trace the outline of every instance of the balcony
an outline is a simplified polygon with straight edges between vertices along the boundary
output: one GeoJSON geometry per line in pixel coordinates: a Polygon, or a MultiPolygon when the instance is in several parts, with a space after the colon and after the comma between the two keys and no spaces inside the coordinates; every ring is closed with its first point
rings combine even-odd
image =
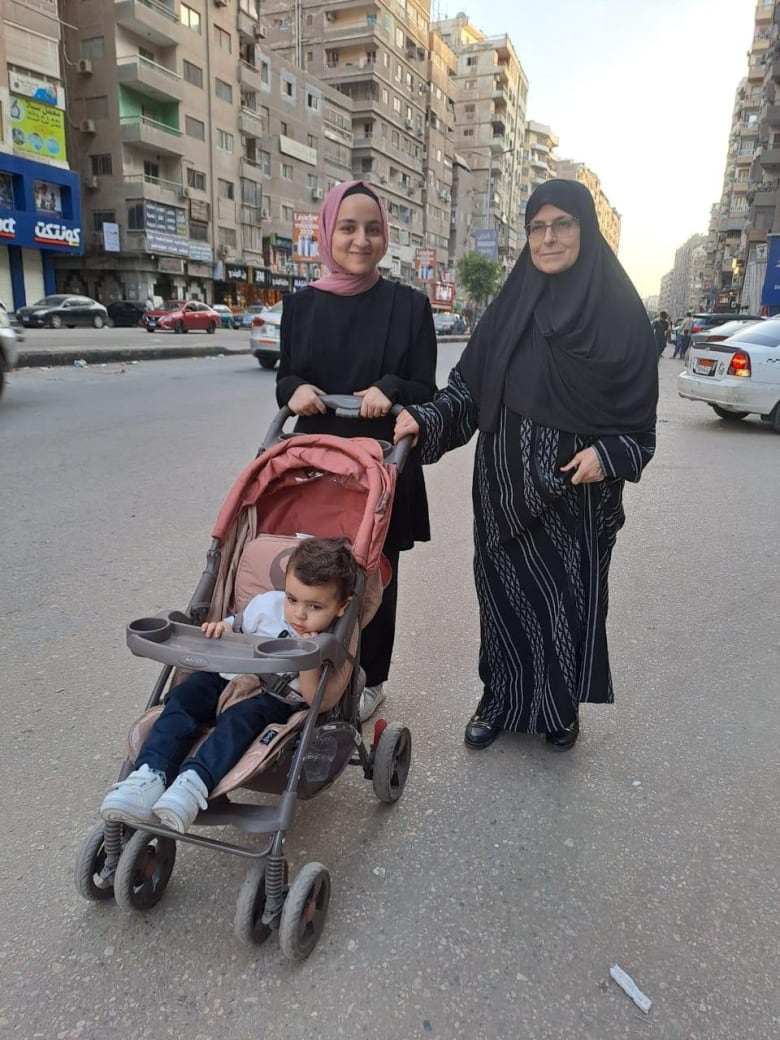
{"type": "Polygon", "coordinates": [[[772,127],[780,127],[780,105],[775,104],[767,105],[765,116],[767,124],[772,127]]]}
{"type": "Polygon", "coordinates": [[[260,113],[247,108],[242,108],[239,113],[238,122],[239,132],[251,137],[265,137],[269,132],[260,113]]]}
{"type": "Polygon", "coordinates": [[[248,87],[255,90],[259,90],[268,86],[267,81],[265,85],[262,76],[262,71],[260,67],[251,65],[242,60],[238,64],[238,81],[240,85],[248,87]]]}
{"type": "Polygon", "coordinates": [[[175,71],[139,55],[117,58],[117,83],[139,93],[163,101],[180,101],[182,76],[175,71]]]}
{"type": "Polygon", "coordinates": [[[162,47],[174,46],[181,42],[182,27],[172,2],[167,4],[156,0],[116,0],[114,7],[115,18],[117,23],[134,34],[162,47]]]}
{"type": "Polygon", "coordinates": [[[122,193],[125,198],[137,199],[141,198],[168,204],[180,204],[182,200],[186,198],[184,185],[180,182],[151,177],[140,174],[126,175],[122,180],[122,193]]]}
{"type": "Polygon", "coordinates": [[[762,169],[776,173],[780,171],[780,148],[763,149],[760,155],[760,161],[762,169]]]}
{"type": "Polygon", "coordinates": [[[349,23],[338,19],[335,23],[325,22],[324,44],[326,48],[333,46],[343,47],[350,42],[354,43],[362,41],[373,42],[376,35],[386,37],[388,33],[375,17],[361,21],[349,23]]]}
{"type": "Polygon", "coordinates": [[[123,143],[149,152],[175,156],[182,156],[182,132],[177,128],[156,121],[143,116],[127,116],[120,118],[120,136],[123,143]]]}

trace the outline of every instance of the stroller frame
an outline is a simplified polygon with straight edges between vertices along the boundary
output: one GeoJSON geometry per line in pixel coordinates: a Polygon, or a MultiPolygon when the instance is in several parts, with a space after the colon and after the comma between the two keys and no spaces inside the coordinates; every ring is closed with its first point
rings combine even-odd
{"type": "MultiPolygon", "coordinates": [[[[359,615],[367,579],[359,569],[355,596],[333,630],[309,640],[258,640],[253,636],[229,635],[219,642],[207,640],[198,627],[207,619],[222,559],[222,541],[214,537],[206,554],[206,566],[185,612],[171,611],[127,625],[127,644],[134,654],[164,662],[146,706],[146,711],[161,704],[176,664],[212,671],[233,671],[260,674],[287,672],[323,666],[316,692],[296,739],[288,735],[271,758],[279,777],[274,785],[263,771],[242,786],[279,795],[275,805],[232,802],[226,794],[218,795],[196,819],[195,826],[234,826],[244,833],[271,835],[268,844],[260,850],[200,834],[178,832],[143,820],[136,829],[121,822],[101,821],[85,837],[77,858],[75,877],[77,890],[86,898],[98,902],[113,897],[122,908],[132,912],[148,909],[159,901],[172,873],[177,841],[214,849],[249,860],[251,865],[238,899],[234,928],[241,938],[259,944],[278,930],[283,954],[297,961],[308,956],[321,935],[330,894],[330,875],[321,864],[307,864],[289,887],[284,844],[294,818],[306,756],[312,750],[316,729],[340,739],[340,758],[323,783],[308,792],[310,798],[331,786],[348,765],[359,766],[382,802],[394,803],[403,792],[411,757],[411,734],[406,727],[378,719],[370,747],[364,742],[358,710],[363,674],[357,665],[360,649],[359,615]],[[330,674],[347,659],[353,663],[349,684],[322,724],[318,713],[330,674]],[[354,659],[346,650],[350,633],[357,628],[358,638],[354,659]],[[277,787],[285,761],[290,760],[283,788],[277,787]],[[211,644],[205,653],[198,644],[211,644]]],[[[283,433],[283,426],[292,413],[285,407],[277,413],[256,457],[281,441],[300,435],[283,433]]],[[[349,396],[331,395],[320,398],[337,416],[359,417],[360,399],[349,396]]],[[[394,447],[381,442],[385,464],[393,464],[401,471],[411,447],[411,437],[394,447]]],[[[123,780],[135,767],[129,756],[123,763],[118,780],[123,780]]]]}

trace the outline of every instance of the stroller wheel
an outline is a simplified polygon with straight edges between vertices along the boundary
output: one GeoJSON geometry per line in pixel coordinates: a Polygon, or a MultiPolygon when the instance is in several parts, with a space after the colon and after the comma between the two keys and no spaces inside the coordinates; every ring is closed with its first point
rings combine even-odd
{"type": "Polygon", "coordinates": [[[74,872],[74,881],[77,890],[82,897],[91,901],[105,901],[114,898],[114,874],[106,871],[105,825],[104,821],[99,821],[90,830],[84,838],[77,854],[74,872]]]}
{"type": "Polygon", "coordinates": [[[114,879],[114,892],[117,904],[123,909],[129,912],[149,909],[160,900],[172,873],[176,856],[176,841],[139,830],[131,838],[122,852],[114,879]]]}
{"type": "Polygon", "coordinates": [[[266,904],[265,875],[265,860],[259,860],[251,866],[245,878],[238,896],[234,921],[234,930],[237,937],[246,942],[258,945],[263,944],[271,934],[271,928],[263,923],[262,919],[266,904]]]}
{"type": "Polygon", "coordinates": [[[376,749],[373,767],[373,785],[376,796],[385,803],[392,803],[399,799],[404,789],[410,766],[412,746],[411,734],[408,728],[398,723],[390,723],[383,731],[376,749]]]}
{"type": "Polygon", "coordinates": [[[291,960],[301,961],[308,957],[317,943],[322,932],[330,898],[331,885],[329,871],[320,863],[308,863],[298,873],[287,894],[282,911],[279,928],[280,947],[284,956],[291,960]]]}

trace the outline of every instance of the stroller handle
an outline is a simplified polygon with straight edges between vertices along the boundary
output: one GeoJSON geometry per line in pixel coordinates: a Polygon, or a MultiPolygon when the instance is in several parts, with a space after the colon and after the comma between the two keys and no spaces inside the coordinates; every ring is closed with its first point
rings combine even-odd
{"type": "MultiPolygon", "coordinates": [[[[338,417],[353,419],[360,419],[361,398],[351,395],[321,395],[320,400],[338,417]]],[[[295,414],[285,405],[275,415],[260,447],[259,454],[284,439],[283,430],[285,424],[289,418],[295,414]]],[[[406,436],[395,446],[381,440],[385,462],[395,465],[398,471],[402,470],[412,447],[412,436],[406,436]]],[[[389,414],[397,416],[404,410],[404,406],[395,404],[391,408],[389,414]]]]}

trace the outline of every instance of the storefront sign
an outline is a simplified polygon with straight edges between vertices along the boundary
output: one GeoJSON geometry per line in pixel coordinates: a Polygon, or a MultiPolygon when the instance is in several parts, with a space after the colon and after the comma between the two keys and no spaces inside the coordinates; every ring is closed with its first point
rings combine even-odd
{"type": "Polygon", "coordinates": [[[319,262],[320,258],[318,243],[318,213],[294,212],[293,260],[299,262],[319,262]]]}
{"type": "Polygon", "coordinates": [[[256,287],[264,288],[270,286],[270,272],[263,268],[253,268],[253,282],[256,287]]]}
{"type": "Polygon", "coordinates": [[[64,113],[61,109],[37,101],[13,96],[9,108],[12,142],[14,152],[42,158],[63,161],[67,159],[65,139],[64,113]]]}
{"type": "Polygon", "coordinates": [[[79,250],[81,243],[80,236],[82,230],[78,227],[67,227],[62,224],[54,222],[37,221],[34,230],[35,242],[42,245],[69,247],[79,250]]]}
{"type": "Polygon", "coordinates": [[[306,287],[309,283],[308,279],[304,277],[293,277],[293,290],[298,291],[306,287]]]}
{"type": "Polygon", "coordinates": [[[192,199],[189,204],[190,210],[190,219],[199,222],[208,223],[210,219],[210,204],[206,201],[202,200],[192,199]]]}
{"type": "Polygon", "coordinates": [[[189,258],[192,260],[201,261],[209,263],[213,262],[213,249],[210,244],[197,241],[189,240],[189,258]]]}
{"type": "Polygon", "coordinates": [[[192,262],[187,263],[187,272],[189,276],[203,278],[210,278],[212,273],[210,264],[192,262]]]}
{"type": "Polygon", "coordinates": [[[433,302],[439,306],[445,305],[449,310],[453,306],[455,288],[452,283],[438,282],[435,285],[433,302]]]}
{"type": "Polygon", "coordinates": [[[24,96],[43,104],[64,109],[65,105],[65,95],[62,87],[25,75],[13,72],[9,76],[9,89],[11,93],[24,96]]]}
{"type": "Polygon", "coordinates": [[[290,287],[290,280],[289,276],[283,274],[279,274],[271,272],[270,275],[270,288],[285,291],[289,291],[290,287]]]}
{"type": "Polygon", "coordinates": [[[474,250],[478,255],[482,255],[494,260],[498,260],[498,232],[494,229],[476,229],[474,232],[475,245],[474,250]]]}
{"type": "Polygon", "coordinates": [[[11,240],[15,238],[16,232],[16,220],[13,218],[0,218],[0,238],[11,240]]]}
{"type": "Polygon", "coordinates": [[[111,222],[104,222],[102,226],[104,245],[105,252],[121,252],[119,229],[119,224],[111,222]]]}
{"type": "Polygon", "coordinates": [[[165,256],[161,256],[158,260],[158,271],[162,273],[175,274],[184,274],[184,261],[178,258],[165,256]]]}
{"type": "Polygon", "coordinates": [[[147,252],[164,252],[185,257],[189,257],[189,241],[185,238],[174,235],[152,230],[147,230],[145,238],[146,248],[147,252]]]}
{"type": "Polygon", "coordinates": [[[283,252],[291,253],[293,249],[293,239],[289,237],[275,234],[270,235],[270,244],[280,251],[283,252]]]}
{"type": "Polygon", "coordinates": [[[188,231],[186,213],[184,209],[148,201],[144,203],[145,209],[145,224],[147,231],[152,230],[164,232],[170,235],[175,235],[179,237],[187,237],[188,231]]]}
{"type": "Polygon", "coordinates": [[[246,282],[248,279],[248,273],[246,265],[240,265],[232,263],[226,263],[224,269],[224,280],[235,282],[246,282]]]}

